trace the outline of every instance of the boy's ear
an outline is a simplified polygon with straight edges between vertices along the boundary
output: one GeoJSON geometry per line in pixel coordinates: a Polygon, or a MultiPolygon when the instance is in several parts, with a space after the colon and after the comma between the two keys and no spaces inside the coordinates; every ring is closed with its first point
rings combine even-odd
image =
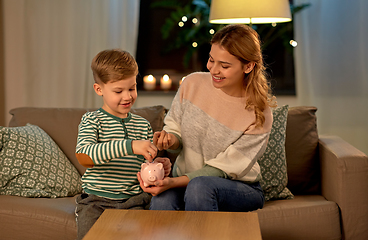
{"type": "Polygon", "coordinates": [[[102,95],[102,90],[101,86],[97,83],[94,83],[93,87],[97,95],[102,96],[103,94],[102,95]]]}
{"type": "Polygon", "coordinates": [[[248,74],[249,73],[252,71],[255,65],[255,62],[249,62],[248,64],[244,65],[243,69],[244,73],[248,74]]]}

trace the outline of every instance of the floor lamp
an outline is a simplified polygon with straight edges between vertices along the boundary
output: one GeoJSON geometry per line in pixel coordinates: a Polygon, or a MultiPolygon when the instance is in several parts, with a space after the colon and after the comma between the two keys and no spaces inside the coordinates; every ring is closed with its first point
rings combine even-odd
{"type": "Polygon", "coordinates": [[[238,23],[249,24],[274,23],[287,22],[292,20],[289,2],[289,0],[212,0],[210,10],[209,22],[215,24],[233,24],[238,23]]]}

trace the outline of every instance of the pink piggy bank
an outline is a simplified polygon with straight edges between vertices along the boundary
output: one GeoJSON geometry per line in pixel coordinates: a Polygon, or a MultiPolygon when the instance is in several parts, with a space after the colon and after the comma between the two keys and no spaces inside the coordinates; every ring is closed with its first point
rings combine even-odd
{"type": "Polygon", "coordinates": [[[142,163],[141,166],[141,177],[144,183],[145,188],[146,187],[154,184],[154,182],[158,180],[162,180],[164,177],[164,171],[163,164],[161,163],[156,163],[152,162],[154,163],[142,163]]]}

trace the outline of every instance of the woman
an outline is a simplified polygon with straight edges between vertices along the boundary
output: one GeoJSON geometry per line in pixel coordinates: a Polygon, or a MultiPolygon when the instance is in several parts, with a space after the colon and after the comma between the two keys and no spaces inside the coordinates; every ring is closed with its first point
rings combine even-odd
{"type": "Polygon", "coordinates": [[[191,74],[184,80],[174,99],[169,112],[165,119],[165,126],[163,131],[154,133],[154,143],[160,150],[165,149],[180,152],[176,160],[173,170],[173,177],[156,182],[154,187],[146,188],[141,184],[143,190],[153,195],[150,209],[159,210],[230,211],[251,211],[263,207],[264,197],[259,182],[261,175],[257,159],[264,153],[272,123],[272,115],[270,107],[274,105],[270,94],[265,72],[258,34],[250,27],[243,25],[229,25],[217,32],[211,41],[211,49],[207,66],[209,73],[200,72],[191,74]]]}

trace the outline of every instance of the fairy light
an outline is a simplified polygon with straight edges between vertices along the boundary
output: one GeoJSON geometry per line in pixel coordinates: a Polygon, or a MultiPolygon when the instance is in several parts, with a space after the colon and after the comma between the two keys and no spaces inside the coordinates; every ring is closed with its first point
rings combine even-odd
{"type": "Polygon", "coordinates": [[[289,44],[293,47],[295,48],[298,44],[297,41],[293,40],[290,40],[289,44]]]}

